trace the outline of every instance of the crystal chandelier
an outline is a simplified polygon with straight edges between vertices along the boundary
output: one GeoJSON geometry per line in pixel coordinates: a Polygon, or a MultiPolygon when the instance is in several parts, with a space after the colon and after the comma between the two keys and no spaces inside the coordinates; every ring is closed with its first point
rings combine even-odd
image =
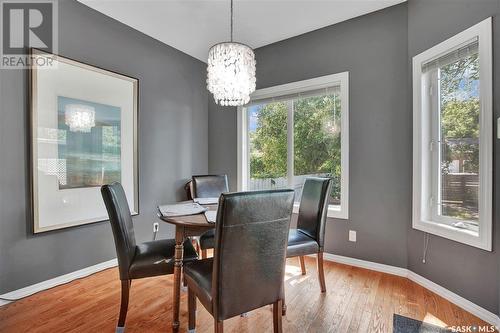
{"type": "Polygon", "coordinates": [[[256,85],[255,71],[256,63],[253,50],[248,46],[244,44],[233,42],[233,0],[231,0],[231,35],[230,42],[219,43],[210,48],[208,57],[207,78],[207,88],[213,95],[216,103],[225,106],[237,106],[247,104],[250,100],[250,94],[255,91],[256,85]]]}
{"type": "Polygon", "coordinates": [[[95,127],[95,108],[90,106],[78,104],[69,104],[65,106],[65,124],[69,126],[71,132],[77,132],[90,133],[92,127],[95,127]]]}

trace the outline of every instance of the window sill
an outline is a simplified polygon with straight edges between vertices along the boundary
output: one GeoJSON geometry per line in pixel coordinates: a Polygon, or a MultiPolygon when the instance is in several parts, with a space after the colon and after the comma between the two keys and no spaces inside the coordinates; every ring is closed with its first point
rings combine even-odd
{"type": "MultiPolygon", "coordinates": [[[[346,210],[342,210],[340,205],[329,205],[328,209],[327,218],[343,219],[347,220],[348,219],[348,215],[346,210]]],[[[293,213],[297,214],[299,210],[299,207],[300,203],[296,202],[295,201],[293,209],[293,213]]]]}
{"type": "Polygon", "coordinates": [[[485,235],[482,236],[480,233],[471,230],[455,227],[448,224],[431,221],[417,221],[413,220],[413,228],[424,232],[445,238],[471,246],[479,248],[488,251],[492,251],[491,244],[491,240],[485,235]]]}

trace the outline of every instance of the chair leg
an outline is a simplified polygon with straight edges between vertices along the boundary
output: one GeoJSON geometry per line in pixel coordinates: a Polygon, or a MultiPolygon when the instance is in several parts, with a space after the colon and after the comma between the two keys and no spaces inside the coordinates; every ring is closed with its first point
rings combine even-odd
{"type": "Polygon", "coordinates": [[[304,256],[299,256],[300,263],[302,275],[306,275],[306,269],[304,260],[304,256]]]}
{"type": "Polygon", "coordinates": [[[214,319],[214,332],[217,333],[223,333],[223,321],[221,320],[214,319]]]}
{"type": "MultiPolygon", "coordinates": [[[[285,300],[285,292],[284,287],[285,289],[285,283],[283,283],[282,290],[282,303],[281,307],[282,309],[282,313],[281,311],[282,316],[286,316],[287,308],[285,300]]],[[[273,303],[273,307],[274,309],[274,305],[273,303]]]]}
{"type": "Polygon", "coordinates": [[[202,255],[202,259],[206,259],[207,257],[207,251],[206,249],[202,249],[201,251],[202,255]]]}
{"type": "Polygon", "coordinates": [[[197,238],[196,237],[192,237],[191,240],[191,242],[193,246],[194,247],[196,252],[199,254],[201,249],[200,250],[199,243],[199,242],[197,238]]]}
{"type": "Polygon", "coordinates": [[[281,312],[283,307],[282,306],[282,300],[277,300],[273,305],[273,332],[276,333],[282,333],[282,314],[281,312]]]}
{"type": "Polygon", "coordinates": [[[124,332],[124,330],[126,318],[128,307],[129,297],[129,293],[131,284],[131,280],[122,280],[121,283],[121,304],[119,317],[118,324],[116,330],[117,333],[120,332],[124,332]]]}
{"type": "Polygon", "coordinates": [[[317,255],[317,262],[319,279],[321,291],[322,293],[326,292],[326,286],[324,273],[323,262],[323,252],[319,252],[317,255]]]}
{"type": "Polygon", "coordinates": [[[194,332],[196,325],[196,296],[192,289],[188,287],[188,326],[189,332],[194,332]]]}

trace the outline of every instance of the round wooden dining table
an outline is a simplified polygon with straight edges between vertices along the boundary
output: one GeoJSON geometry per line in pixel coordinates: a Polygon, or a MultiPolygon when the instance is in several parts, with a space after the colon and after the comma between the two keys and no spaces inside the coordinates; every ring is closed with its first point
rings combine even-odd
{"type": "MultiPolygon", "coordinates": [[[[175,251],[174,274],[173,297],[173,320],[172,324],[173,332],[179,332],[180,296],[181,279],[183,260],[183,243],[187,237],[195,236],[199,236],[208,230],[215,228],[215,223],[208,222],[204,214],[191,215],[171,217],[165,217],[158,213],[158,217],[164,222],[175,225],[175,251]]],[[[204,205],[209,210],[217,210],[217,205],[204,205]]]]}

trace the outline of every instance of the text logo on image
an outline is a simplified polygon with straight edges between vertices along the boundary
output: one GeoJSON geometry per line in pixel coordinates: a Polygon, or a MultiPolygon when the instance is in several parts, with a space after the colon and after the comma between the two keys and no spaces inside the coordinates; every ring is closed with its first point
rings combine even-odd
{"type": "MultiPolygon", "coordinates": [[[[0,52],[1,56],[1,68],[22,69],[30,67],[33,59],[30,56],[30,48],[35,48],[50,53],[57,53],[57,0],[24,1],[0,0],[1,34],[0,52]]],[[[37,57],[37,61],[36,65],[42,67],[51,67],[53,61],[52,57],[37,57]]]]}

